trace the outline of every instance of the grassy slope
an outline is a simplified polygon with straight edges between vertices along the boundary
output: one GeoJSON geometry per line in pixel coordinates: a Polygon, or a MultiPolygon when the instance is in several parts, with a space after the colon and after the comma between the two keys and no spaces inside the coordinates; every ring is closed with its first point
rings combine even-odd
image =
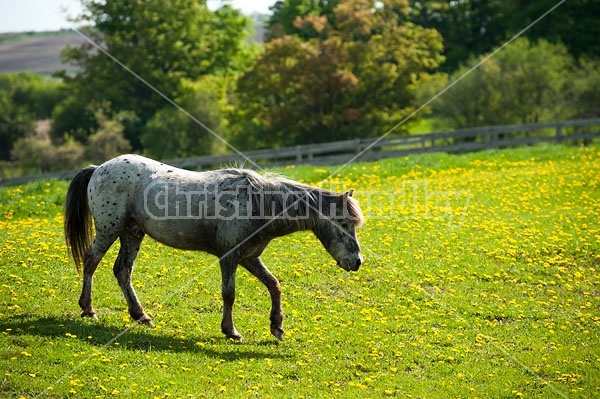
{"type": "MultiPolygon", "coordinates": [[[[369,219],[359,234],[367,262],[358,273],[349,274],[337,268],[310,233],[297,234],[274,241],[262,258],[283,284],[286,338],[280,345],[268,333],[268,296],[265,289],[244,271],[238,273],[238,297],[233,315],[245,340],[242,344],[226,341],[219,332],[220,313],[219,270],[214,258],[201,254],[173,250],[146,239],[134,276],[134,285],[157,326],[153,329],[130,324],[124,301],[110,270],[117,251],[113,248],[96,273],[94,298],[100,321],[80,320],[76,303],[81,284],[63,248],[60,213],[66,182],[45,182],[0,190],[0,371],[0,397],[36,396],[42,392],[48,397],[212,397],[216,396],[303,397],[536,397],[587,397],[600,395],[600,318],[598,313],[600,273],[600,147],[538,147],[455,156],[436,154],[355,165],[342,170],[330,183],[335,189],[354,188],[369,219]]],[[[337,168],[300,167],[277,170],[291,177],[316,184],[337,168]]]]}
{"type": "Polygon", "coordinates": [[[60,70],[72,70],[73,66],[63,64],[60,55],[62,50],[69,45],[77,47],[82,44],[84,40],[77,33],[70,31],[62,31],[58,32],[46,32],[42,34],[8,36],[4,38],[0,37],[0,73],[15,73],[23,71],[48,75],[60,70]]]}
{"type": "Polygon", "coordinates": [[[410,120],[407,124],[407,127],[410,134],[424,134],[434,132],[441,130],[436,125],[436,119],[432,116],[421,118],[415,121],[410,120]]]}
{"type": "Polygon", "coordinates": [[[67,29],[57,31],[23,32],[0,33],[0,45],[2,44],[11,43],[35,39],[54,37],[61,36],[69,36],[74,34],[73,30],[67,29]]]}

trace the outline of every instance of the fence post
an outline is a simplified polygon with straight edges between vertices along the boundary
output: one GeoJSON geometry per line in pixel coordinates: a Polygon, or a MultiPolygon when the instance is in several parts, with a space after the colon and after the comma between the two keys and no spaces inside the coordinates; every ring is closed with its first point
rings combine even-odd
{"type": "Polygon", "coordinates": [[[297,145],[296,148],[296,162],[301,163],[303,155],[302,152],[302,147],[301,145],[297,145]]]}
{"type": "Polygon", "coordinates": [[[556,125],[556,141],[557,143],[561,143],[562,142],[564,137],[563,132],[563,125],[560,123],[556,125]]]}

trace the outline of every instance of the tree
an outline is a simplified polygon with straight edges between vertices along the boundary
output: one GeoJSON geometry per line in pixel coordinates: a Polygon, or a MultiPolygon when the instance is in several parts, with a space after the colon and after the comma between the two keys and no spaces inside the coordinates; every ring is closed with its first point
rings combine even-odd
{"type": "Polygon", "coordinates": [[[572,100],[572,117],[577,118],[583,118],[600,117],[600,61],[583,58],[579,61],[580,67],[575,70],[572,77],[573,84],[570,87],[570,96],[572,100]]]}
{"type": "MultiPolygon", "coordinates": [[[[141,139],[147,155],[162,159],[201,155],[222,151],[222,143],[216,139],[209,131],[175,107],[165,107],[155,114],[148,122],[141,139]]],[[[225,136],[225,115],[227,108],[227,100],[226,96],[228,80],[224,77],[220,78],[209,75],[195,82],[183,80],[178,91],[181,95],[175,99],[179,105],[215,133],[222,137],[225,136]]]]}
{"type": "MultiPolygon", "coordinates": [[[[554,0],[525,1],[517,0],[465,0],[455,1],[433,0],[410,0],[411,20],[422,26],[438,30],[444,38],[444,54],[447,60],[441,68],[447,72],[453,72],[470,58],[479,56],[495,49],[530,25],[558,3],[554,0]]],[[[530,27],[523,35],[533,42],[542,39],[555,44],[562,43],[576,59],[582,56],[593,58],[600,58],[600,26],[597,22],[597,17],[600,13],[600,0],[569,0],[530,27]]]]}
{"type": "Polygon", "coordinates": [[[52,168],[56,170],[72,170],[80,166],[85,154],[85,149],[80,143],[71,138],[67,138],[65,142],[55,148],[55,154],[52,168]]]}
{"type": "Polygon", "coordinates": [[[50,117],[54,108],[60,102],[66,97],[66,93],[64,89],[64,84],[58,80],[44,77],[40,75],[28,72],[20,72],[16,74],[4,74],[0,75],[0,90],[9,93],[12,103],[19,108],[23,108],[33,115],[37,119],[46,119],[50,117]]]}
{"type": "Polygon", "coordinates": [[[36,120],[49,118],[56,105],[65,95],[62,84],[54,80],[48,80],[41,76],[26,72],[15,74],[0,74],[0,159],[9,160],[14,142],[34,131],[34,124],[36,120]]]}
{"type": "MultiPolygon", "coordinates": [[[[451,89],[447,91],[433,103],[433,115],[443,118],[444,127],[462,128],[508,123],[501,106],[502,101],[499,88],[501,81],[501,70],[495,59],[490,59],[469,75],[465,77],[451,89]]],[[[449,77],[452,83],[462,77],[470,68],[462,67],[449,77]]]]}
{"type": "Polygon", "coordinates": [[[34,130],[35,117],[25,109],[17,107],[12,101],[9,93],[0,90],[0,159],[6,160],[10,160],[14,143],[18,140],[34,130]]]}
{"type": "Polygon", "coordinates": [[[575,65],[573,58],[564,45],[550,43],[544,40],[533,42],[521,37],[497,55],[497,61],[502,71],[501,82],[496,86],[502,93],[503,101],[501,105],[507,118],[518,123],[533,123],[543,121],[564,119],[569,117],[567,93],[570,77],[575,65]]]}
{"type": "Polygon", "coordinates": [[[20,166],[26,170],[39,171],[43,173],[49,172],[53,170],[66,170],[75,168],[81,163],[84,153],[84,149],[82,145],[74,140],[69,138],[60,146],[53,145],[49,137],[34,134],[30,134],[21,138],[15,142],[14,151],[17,160],[20,166]]]}
{"type": "Polygon", "coordinates": [[[44,172],[48,172],[50,170],[55,158],[55,150],[49,138],[39,137],[33,134],[31,134],[17,140],[14,145],[14,152],[17,160],[22,168],[27,169],[44,172]]]}
{"type": "Polygon", "coordinates": [[[450,1],[428,0],[410,0],[411,20],[415,23],[425,27],[435,29],[442,35],[443,39],[445,61],[441,69],[447,72],[455,71],[459,66],[473,56],[477,56],[488,52],[507,39],[508,32],[506,31],[504,17],[501,13],[500,6],[502,2],[495,0],[472,0],[450,1]]]}
{"type": "MultiPolygon", "coordinates": [[[[245,46],[244,40],[247,35],[248,19],[229,6],[225,6],[213,13],[206,6],[205,1],[189,0],[176,0],[154,1],[136,0],[124,1],[109,0],[105,1],[84,1],[85,11],[76,21],[94,27],[89,34],[93,40],[101,45],[111,57],[99,51],[89,42],[78,48],[68,47],[63,53],[63,59],[80,67],[80,72],[72,77],[62,74],[75,98],[84,104],[109,104],[109,118],[121,111],[132,111],[139,119],[134,134],[138,134],[149,119],[160,109],[170,105],[153,88],[170,98],[175,98],[182,79],[195,80],[206,74],[227,74],[230,69],[244,67],[240,53],[245,46]],[[146,81],[149,85],[136,78],[115,60],[119,61],[146,81]]],[[[131,137],[126,128],[126,136],[131,137]]],[[[135,140],[129,139],[135,145],[135,140]]]]}
{"type": "Polygon", "coordinates": [[[295,25],[297,19],[300,20],[310,15],[319,16],[325,16],[326,20],[333,16],[333,9],[340,0],[278,0],[270,9],[272,12],[267,24],[268,31],[267,38],[269,40],[282,37],[286,35],[297,35],[304,40],[320,36],[317,29],[306,29],[306,26],[300,27],[295,25]]]}
{"type": "MultiPolygon", "coordinates": [[[[569,83],[574,66],[573,59],[564,46],[552,44],[542,40],[537,44],[533,44],[525,38],[520,38],[488,60],[445,93],[433,105],[434,114],[443,118],[453,127],[462,128],[489,125],[517,123],[529,123],[569,118],[572,114],[569,104],[569,83]]],[[[450,76],[450,80],[454,81],[462,77],[471,67],[463,66],[450,76]]],[[[470,64],[475,64],[479,59],[472,59],[470,64]]]]}
{"type": "Polygon", "coordinates": [[[99,164],[104,162],[112,158],[127,152],[131,149],[130,143],[124,138],[124,128],[120,120],[127,119],[127,115],[121,114],[114,119],[109,119],[99,111],[96,116],[99,126],[98,130],[89,137],[85,153],[86,159],[99,164]]]}
{"type": "MultiPolygon", "coordinates": [[[[568,0],[534,25],[526,33],[526,37],[533,42],[542,39],[555,44],[562,43],[575,59],[583,58],[600,58],[600,25],[597,20],[600,13],[600,0],[568,0]]],[[[518,0],[499,1],[500,12],[508,35],[512,36],[533,22],[558,3],[552,0],[522,1],[518,0]]]]}
{"type": "Polygon", "coordinates": [[[342,0],[333,10],[332,22],[324,15],[308,14],[293,21],[297,29],[318,32],[317,36],[304,40],[300,34],[282,36],[268,43],[254,65],[239,79],[237,91],[241,131],[236,132],[235,142],[246,147],[266,147],[330,141],[342,139],[380,135],[393,126],[415,107],[414,101],[415,89],[423,78],[443,60],[441,56],[441,39],[435,30],[426,29],[404,21],[408,12],[407,3],[401,0],[342,0]]]}
{"type": "Polygon", "coordinates": [[[88,137],[99,127],[91,104],[79,100],[76,96],[72,95],[67,98],[57,105],[53,111],[51,116],[52,124],[50,132],[50,136],[54,142],[59,142],[64,141],[66,137],[70,137],[78,141],[83,144],[87,142],[88,137]]]}

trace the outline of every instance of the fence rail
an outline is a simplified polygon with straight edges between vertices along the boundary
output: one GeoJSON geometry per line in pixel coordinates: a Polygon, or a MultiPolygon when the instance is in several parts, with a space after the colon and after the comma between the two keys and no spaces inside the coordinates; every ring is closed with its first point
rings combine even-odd
{"type": "MultiPolygon", "coordinates": [[[[349,140],[317,144],[302,145],[277,149],[259,150],[244,152],[244,156],[237,154],[214,155],[166,160],[164,162],[177,167],[193,170],[200,170],[235,163],[244,163],[248,166],[247,158],[262,166],[271,166],[293,164],[340,164],[352,161],[371,161],[385,158],[403,156],[422,153],[439,152],[456,153],[547,143],[561,143],[577,141],[589,142],[600,137],[600,118],[541,123],[481,127],[423,134],[349,140]]],[[[71,179],[76,172],[68,171],[0,180],[0,186],[20,184],[36,180],[53,178],[58,179],[71,179]]]]}

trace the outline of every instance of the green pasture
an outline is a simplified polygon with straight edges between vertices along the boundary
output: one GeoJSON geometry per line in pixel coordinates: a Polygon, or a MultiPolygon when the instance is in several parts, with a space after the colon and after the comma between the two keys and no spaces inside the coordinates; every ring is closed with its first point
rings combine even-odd
{"type": "Polygon", "coordinates": [[[600,396],[600,146],[583,147],[546,146],[458,155],[435,154],[349,165],[328,178],[338,167],[292,167],[275,170],[292,178],[340,190],[353,188],[368,219],[358,234],[367,261],[356,274],[339,269],[311,233],[300,233],[275,240],[262,258],[282,284],[286,337],[281,343],[269,334],[269,298],[266,289],[243,269],[238,270],[238,292],[233,315],[244,342],[227,341],[220,333],[220,275],[216,258],[204,254],[174,250],[146,238],[134,274],[134,285],[146,310],[155,319],[155,328],[133,324],[111,269],[118,249],[116,244],[98,268],[93,294],[99,321],[79,318],[80,279],[65,250],[62,234],[62,206],[68,182],[50,181],[0,189],[0,398],[198,398],[203,397],[318,398],[323,397],[476,398],[580,398],[600,396]]]}
{"type": "Polygon", "coordinates": [[[408,132],[411,134],[424,134],[444,130],[439,128],[436,124],[437,124],[438,120],[432,117],[424,117],[426,118],[421,118],[414,121],[408,121],[408,132]]]}

